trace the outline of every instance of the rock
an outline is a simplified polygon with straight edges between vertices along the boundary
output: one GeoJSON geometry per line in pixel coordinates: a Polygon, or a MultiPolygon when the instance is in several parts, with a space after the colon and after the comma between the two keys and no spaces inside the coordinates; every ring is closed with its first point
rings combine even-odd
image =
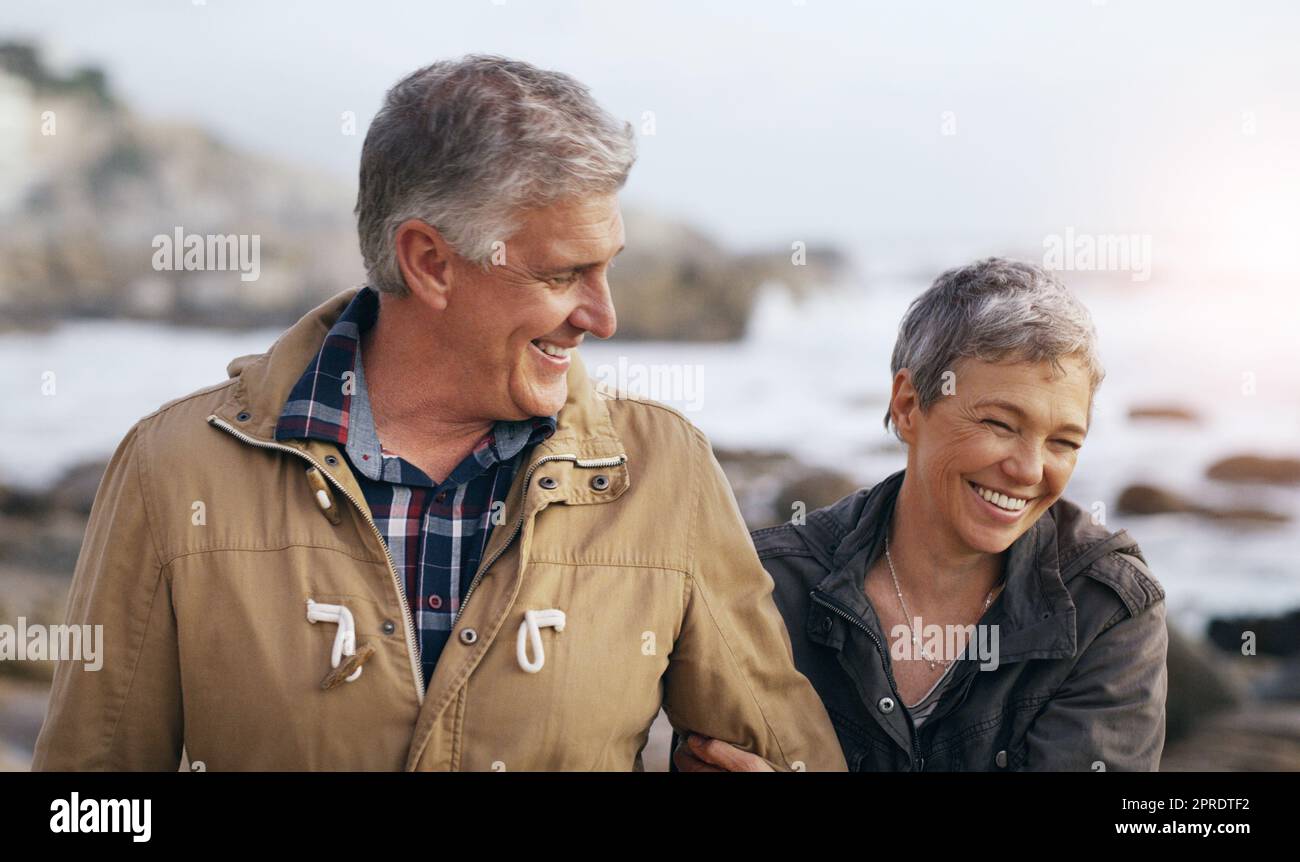
{"type": "Polygon", "coordinates": [[[1171,623],[1168,627],[1169,640],[1167,661],[1168,675],[1168,691],[1166,711],[1166,742],[1173,742],[1188,734],[1201,718],[1214,712],[1233,708],[1241,703],[1246,693],[1243,684],[1224,671],[1225,665],[1197,641],[1190,638],[1171,623]]]}
{"type": "Polygon", "coordinates": [[[1284,485],[1300,485],[1300,458],[1286,457],[1270,457],[1251,455],[1238,455],[1219,460],[1210,466],[1207,471],[1208,478],[1230,482],[1279,484],[1284,485]]]}
{"type": "Polygon", "coordinates": [[[714,446],[713,450],[715,457],[725,469],[731,466],[741,466],[770,468],[775,465],[793,464],[795,459],[787,453],[777,450],[741,449],[732,449],[714,446]]]}
{"type": "Polygon", "coordinates": [[[837,471],[821,469],[810,469],[801,476],[785,484],[777,493],[772,510],[773,524],[790,520],[795,511],[795,505],[800,502],[804,513],[829,505],[858,490],[861,486],[850,477],[837,471]]]}
{"type": "Polygon", "coordinates": [[[1168,741],[1161,760],[1161,771],[1216,771],[1237,772],[1254,771],[1291,772],[1300,771],[1300,705],[1275,703],[1269,704],[1250,704],[1220,712],[1197,725],[1190,734],[1177,740],[1168,741]]]}
{"type": "Polygon", "coordinates": [[[1128,418],[1135,421],[1148,420],[1165,420],[1192,423],[1200,423],[1200,417],[1197,413],[1189,408],[1173,405],[1136,405],[1129,408],[1128,418]]]}
{"type": "Polygon", "coordinates": [[[1300,656],[1294,654],[1281,662],[1275,672],[1263,680],[1257,690],[1259,697],[1265,700],[1278,701],[1289,701],[1300,702],[1300,656]]]}
{"type": "Polygon", "coordinates": [[[812,467],[784,452],[772,450],[737,450],[715,449],[714,453],[727,476],[747,524],[751,530],[787,521],[794,515],[793,503],[799,501],[803,503],[805,513],[829,504],[862,487],[853,477],[836,471],[812,467]]]}
{"type": "Polygon", "coordinates": [[[834,280],[845,264],[840,254],[828,248],[808,251],[809,266],[793,266],[787,254],[751,255],[730,253],[706,234],[688,225],[629,207],[624,214],[628,244],[609,276],[613,297],[619,313],[618,340],[724,341],[742,338],[761,285],[775,280],[800,293],[834,280]]]}
{"type": "Polygon", "coordinates": [[[107,466],[107,461],[98,459],[78,463],[66,469],[50,490],[48,500],[51,509],[74,512],[87,517],[90,513],[95,496],[107,466]]]}
{"type": "Polygon", "coordinates": [[[1141,515],[1194,512],[1198,508],[1178,495],[1153,486],[1138,484],[1128,486],[1121,492],[1117,504],[1120,513],[1141,515]]]}
{"type": "Polygon", "coordinates": [[[775,495],[783,483],[788,481],[804,469],[803,465],[787,453],[770,450],[737,450],[715,449],[714,453],[726,475],[747,526],[752,529],[770,524],[769,516],[775,495]]]}
{"type": "Polygon", "coordinates": [[[38,491],[0,486],[0,515],[22,518],[36,518],[48,512],[50,507],[47,494],[38,491]]]}
{"type": "Polygon", "coordinates": [[[56,513],[36,520],[0,516],[0,563],[11,566],[40,573],[71,575],[75,569],[85,531],[86,521],[83,516],[70,513],[56,513]]]}
{"type": "Polygon", "coordinates": [[[290,322],[324,298],[364,279],[351,210],[354,196],[347,183],[298,165],[237,149],[200,127],[152,120],[134,113],[101,73],[66,78],[55,73],[30,43],[0,44],[0,72],[7,82],[6,111],[26,117],[48,109],[77,134],[49,136],[20,147],[6,198],[17,202],[0,216],[0,318],[38,324],[47,318],[74,315],[131,315],[223,325],[290,322]],[[247,283],[227,267],[198,270],[155,270],[154,238],[182,225],[189,236],[229,235],[235,225],[243,236],[274,236],[276,241],[259,245],[258,280],[247,283]]]}
{"type": "Polygon", "coordinates": [[[16,676],[8,676],[0,672],[0,771],[26,771],[30,769],[34,747],[47,710],[49,694],[49,680],[33,680],[16,676]]]}
{"type": "Polygon", "coordinates": [[[1225,520],[1271,524],[1288,523],[1292,519],[1288,514],[1254,508],[1230,508],[1218,509],[1194,503],[1172,492],[1149,485],[1136,484],[1128,486],[1122,491],[1117,503],[1120,514],[1148,515],[1177,513],[1192,514],[1215,520],[1225,520]]]}
{"type": "Polygon", "coordinates": [[[1279,616],[1214,617],[1209,621],[1207,632],[1210,642],[1220,649],[1238,656],[1242,655],[1243,636],[1247,631],[1255,634],[1254,646],[1257,654],[1276,656],[1300,656],[1300,608],[1279,616]]]}

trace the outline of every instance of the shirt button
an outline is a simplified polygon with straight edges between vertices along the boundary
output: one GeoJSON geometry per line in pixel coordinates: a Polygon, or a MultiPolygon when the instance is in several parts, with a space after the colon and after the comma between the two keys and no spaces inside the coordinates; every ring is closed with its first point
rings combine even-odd
{"type": "Polygon", "coordinates": [[[466,628],[461,630],[459,637],[462,643],[468,645],[472,645],[477,641],[478,637],[476,630],[472,628],[466,628]]]}
{"type": "Polygon", "coordinates": [[[436,595],[430,595],[428,598],[428,603],[431,608],[435,610],[442,608],[442,600],[440,596],[436,595]]]}
{"type": "Polygon", "coordinates": [[[879,711],[883,714],[891,714],[895,708],[895,701],[890,697],[886,696],[881,698],[877,704],[879,711]]]}
{"type": "Polygon", "coordinates": [[[384,620],[381,626],[381,629],[384,634],[393,634],[396,628],[395,623],[391,620],[384,620]]]}
{"type": "Polygon", "coordinates": [[[995,756],[995,763],[1000,768],[1006,768],[1008,763],[1008,756],[1006,750],[999,750],[995,756]]]}
{"type": "Polygon", "coordinates": [[[550,490],[555,488],[559,485],[557,481],[554,477],[548,476],[544,476],[539,479],[539,485],[544,489],[550,490]]]}
{"type": "Polygon", "coordinates": [[[445,502],[447,493],[444,491],[438,493],[435,497],[436,502],[441,503],[445,502]]]}

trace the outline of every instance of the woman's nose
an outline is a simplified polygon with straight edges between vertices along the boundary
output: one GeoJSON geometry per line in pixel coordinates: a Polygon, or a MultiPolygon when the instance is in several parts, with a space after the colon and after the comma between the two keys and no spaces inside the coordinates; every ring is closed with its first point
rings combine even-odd
{"type": "Polygon", "coordinates": [[[1039,448],[1031,443],[1026,442],[1010,457],[1005,460],[1002,466],[1010,481],[1015,483],[1016,487],[1036,487],[1043,479],[1044,459],[1039,448]]]}

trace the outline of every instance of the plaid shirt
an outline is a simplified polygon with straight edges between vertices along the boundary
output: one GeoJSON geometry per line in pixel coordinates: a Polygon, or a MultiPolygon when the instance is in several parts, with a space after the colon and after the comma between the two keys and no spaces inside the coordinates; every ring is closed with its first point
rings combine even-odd
{"type": "Polygon", "coordinates": [[[361,333],[373,325],[379,310],[378,293],[366,286],[352,300],[327,335],[321,349],[292,390],[280,415],[275,434],[276,439],[311,438],[337,443],[343,449],[403,583],[416,628],[424,678],[427,685],[450,634],[452,622],[479,564],[493,526],[492,505],[505,499],[515,474],[532,445],[549,437],[556,428],[556,417],[497,423],[443,482],[435,482],[417,467],[382,448],[376,432],[365,383],[361,352],[361,333]]]}

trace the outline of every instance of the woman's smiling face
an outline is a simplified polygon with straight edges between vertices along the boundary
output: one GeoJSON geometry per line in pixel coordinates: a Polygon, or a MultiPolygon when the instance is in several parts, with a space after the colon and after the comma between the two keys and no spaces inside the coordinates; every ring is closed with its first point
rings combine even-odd
{"type": "Polygon", "coordinates": [[[936,508],[937,522],[948,524],[954,538],[971,550],[1000,554],[1028,529],[1062,495],[1075,466],[1078,450],[1086,436],[1091,396],[1088,370],[1075,356],[1060,359],[1064,372],[1056,371],[1049,361],[992,363],[965,357],[954,366],[955,392],[941,396],[923,413],[905,368],[895,378],[893,403],[904,415],[895,414],[900,434],[909,447],[908,473],[914,472],[927,505],[936,508]]]}

